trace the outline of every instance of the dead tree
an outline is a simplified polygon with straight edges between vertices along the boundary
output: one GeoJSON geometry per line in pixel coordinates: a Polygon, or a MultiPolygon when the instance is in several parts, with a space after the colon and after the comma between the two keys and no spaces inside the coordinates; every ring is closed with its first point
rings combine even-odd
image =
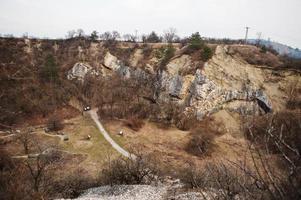
{"type": "Polygon", "coordinates": [[[21,143],[24,149],[24,153],[27,154],[29,153],[32,137],[31,138],[32,130],[31,128],[27,128],[23,130],[19,133],[15,133],[17,134],[17,138],[21,143]]]}

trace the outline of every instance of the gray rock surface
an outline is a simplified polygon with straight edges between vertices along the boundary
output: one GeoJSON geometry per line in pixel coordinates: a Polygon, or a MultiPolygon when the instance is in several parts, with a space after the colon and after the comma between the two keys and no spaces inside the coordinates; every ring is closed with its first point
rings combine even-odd
{"type": "Polygon", "coordinates": [[[166,187],[163,186],[159,187],[147,185],[118,185],[116,186],[105,186],[93,188],[91,188],[85,191],[81,196],[76,199],[81,200],[94,200],[98,199],[105,200],[162,200],[167,191],[166,187]]]}
{"type": "MultiPolygon", "coordinates": [[[[246,70],[246,64],[238,60],[233,58],[227,54],[228,48],[226,47],[218,46],[213,58],[206,63],[203,71],[199,69],[192,75],[179,75],[180,69],[185,69],[191,65],[190,56],[183,56],[178,59],[171,61],[168,65],[166,70],[161,70],[154,72],[155,78],[151,80],[151,74],[141,68],[125,66],[118,58],[107,52],[104,58],[103,64],[107,69],[120,75],[126,78],[134,77],[143,80],[151,81],[155,80],[154,85],[155,92],[154,97],[157,102],[167,102],[172,101],[186,106],[187,111],[196,113],[198,119],[202,119],[205,115],[210,115],[222,109],[226,109],[230,111],[245,114],[254,114],[254,102],[260,106],[255,106],[256,110],[260,109],[266,112],[272,111],[272,104],[267,94],[259,86],[258,82],[262,74],[256,70],[256,78],[253,74],[254,67],[247,68],[249,71],[246,70]]],[[[87,73],[96,74],[92,67],[83,63],[76,63],[72,69],[68,73],[68,79],[74,79],[83,80],[87,73]]]]}
{"type": "Polygon", "coordinates": [[[96,76],[100,74],[92,68],[89,64],[85,63],[77,63],[68,71],[67,76],[68,80],[76,79],[80,81],[83,81],[86,75],[89,73],[96,75],[96,76]]]}

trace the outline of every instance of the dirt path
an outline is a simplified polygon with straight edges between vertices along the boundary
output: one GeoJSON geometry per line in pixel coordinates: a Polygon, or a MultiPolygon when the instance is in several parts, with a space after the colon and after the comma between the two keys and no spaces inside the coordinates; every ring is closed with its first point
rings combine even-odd
{"type": "Polygon", "coordinates": [[[93,120],[96,124],[99,130],[106,140],[111,144],[114,149],[118,151],[118,152],[124,156],[132,159],[136,159],[136,156],[132,154],[131,154],[127,151],[121,147],[112,139],[99,120],[97,113],[97,110],[94,109],[89,111],[88,112],[93,120]]]}

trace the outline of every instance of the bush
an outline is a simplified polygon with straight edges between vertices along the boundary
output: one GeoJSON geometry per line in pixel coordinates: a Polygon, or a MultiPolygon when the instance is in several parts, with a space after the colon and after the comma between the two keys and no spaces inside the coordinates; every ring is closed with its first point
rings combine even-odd
{"type": "Polygon", "coordinates": [[[232,55],[238,55],[248,63],[252,65],[265,65],[267,66],[276,68],[281,66],[281,62],[280,58],[276,55],[273,54],[267,50],[265,53],[262,49],[261,49],[254,46],[230,46],[229,50],[229,54],[232,55]]]}
{"type": "Polygon", "coordinates": [[[190,129],[192,128],[190,127],[195,127],[201,122],[199,122],[194,114],[187,114],[186,112],[184,115],[182,111],[181,113],[177,113],[177,114],[174,118],[176,119],[174,119],[176,127],[181,130],[186,131],[190,129]]]}
{"type": "Polygon", "coordinates": [[[286,107],[286,108],[292,110],[297,109],[301,109],[301,100],[293,99],[288,101],[287,100],[286,107]]]}
{"type": "Polygon", "coordinates": [[[77,169],[74,173],[66,177],[62,180],[59,180],[53,184],[53,188],[52,189],[55,196],[53,197],[60,198],[76,198],[80,195],[82,191],[96,186],[96,181],[93,181],[92,178],[87,177],[87,172],[83,170],[77,169]],[[79,177],[78,174],[82,174],[79,177]]]}
{"type": "Polygon", "coordinates": [[[213,56],[213,52],[211,48],[207,46],[204,46],[202,52],[201,57],[202,61],[206,62],[207,61],[213,56]]]}
{"type": "Polygon", "coordinates": [[[192,51],[194,51],[202,49],[204,46],[204,42],[199,33],[200,32],[195,32],[197,33],[192,34],[190,38],[189,39],[189,43],[188,48],[192,51]]]}
{"type": "Polygon", "coordinates": [[[48,119],[47,123],[47,127],[49,131],[58,131],[63,129],[64,127],[64,126],[61,119],[57,116],[52,116],[48,119]]]}
{"type": "Polygon", "coordinates": [[[144,124],[144,122],[142,120],[135,117],[131,117],[131,118],[125,121],[125,125],[132,129],[132,130],[137,131],[141,129],[144,124]]]}
{"type": "Polygon", "coordinates": [[[26,176],[21,165],[20,164],[16,159],[12,159],[8,152],[6,151],[1,147],[0,148],[0,195],[1,199],[31,199],[28,197],[30,190],[29,191],[28,181],[26,180],[26,176]]]}
{"type": "Polygon", "coordinates": [[[193,34],[192,35],[189,39],[188,46],[184,51],[185,55],[186,54],[192,55],[193,60],[198,61],[200,60],[205,62],[209,60],[213,55],[213,52],[211,48],[207,46],[201,37],[198,32],[193,34]]]}
{"type": "Polygon", "coordinates": [[[210,118],[207,118],[197,124],[195,128],[190,131],[191,140],[187,144],[185,149],[187,152],[197,156],[211,155],[210,154],[213,149],[214,145],[214,140],[217,135],[221,135],[222,133],[223,128],[222,124],[215,122],[210,118]]]}
{"type": "Polygon", "coordinates": [[[301,175],[300,177],[301,170],[301,158],[300,154],[301,150],[301,134],[300,136],[301,128],[301,115],[300,111],[283,111],[275,114],[271,114],[252,120],[250,124],[248,124],[245,130],[245,134],[247,138],[252,144],[250,151],[252,153],[253,161],[257,166],[261,165],[264,171],[256,169],[258,174],[266,189],[267,187],[274,200],[275,199],[300,199],[301,195],[301,175]],[[265,178],[263,177],[269,177],[269,179],[265,178]],[[255,156],[256,160],[253,160],[255,156]],[[275,163],[274,165],[270,163],[275,163]]]}
{"type": "Polygon", "coordinates": [[[143,42],[150,43],[157,43],[162,42],[162,37],[159,37],[153,30],[148,36],[144,36],[143,38],[143,42]]]}
{"type": "Polygon", "coordinates": [[[173,44],[169,44],[169,45],[165,47],[161,47],[156,53],[157,54],[156,57],[160,60],[159,64],[159,68],[162,69],[166,66],[172,57],[173,57],[176,50],[172,45],[173,44]]]}
{"type": "Polygon", "coordinates": [[[102,172],[100,176],[100,180],[101,184],[106,185],[117,185],[124,184],[128,185],[137,184],[148,184],[156,179],[156,176],[159,172],[156,166],[156,163],[151,160],[149,156],[143,156],[139,155],[136,159],[124,158],[120,158],[115,160],[108,163],[106,168],[102,172]]]}
{"type": "Polygon", "coordinates": [[[214,136],[212,133],[208,132],[204,132],[204,130],[200,128],[196,128],[190,133],[192,138],[191,139],[187,145],[186,147],[186,151],[192,154],[197,156],[201,156],[209,153],[214,145],[214,136]]]}
{"type": "Polygon", "coordinates": [[[234,167],[225,164],[220,162],[216,163],[209,162],[203,167],[198,169],[193,165],[191,165],[182,169],[178,172],[178,176],[187,188],[199,189],[198,191],[207,197],[206,199],[264,199],[265,193],[267,191],[261,191],[254,182],[253,177],[238,170],[234,167]]]}
{"type": "Polygon", "coordinates": [[[301,59],[299,58],[292,58],[288,56],[284,55],[285,56],[280,56],[280,60],[282,61],[282,65],[280,67],[284,68],[295,69],[300,70],[301,68],[301,59]]]}
{"type": "MultiPolygon", "coordinates": [[[[283,111],[275,114],[270,114],[259,118],[252,121],[250,125],[245,128],[245,133],[248,139],[260,146],[264,148],[268,148],[271,153],[281,153],[277,145],[277,142],[280,142],[280,139],[288,145],[296,149],[301,153],[301,135],[298,133],[301,133],[301,126],[300,128],[301,120],[301,113],[297,111],[295,112],[283,111]]],[[[282,149],[286,151],[288,149],[282,149]]]]}

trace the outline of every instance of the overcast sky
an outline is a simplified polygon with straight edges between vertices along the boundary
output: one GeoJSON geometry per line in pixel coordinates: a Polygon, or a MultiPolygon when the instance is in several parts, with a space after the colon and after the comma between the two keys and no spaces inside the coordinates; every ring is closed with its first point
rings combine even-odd
{"type": "Polygon", "coordinates": [[[193,32],[199,31],[202,36],[224,38],[243,38],[245,33],[245,26],[251,27],[250,31],[249,38],[257,38],[256,33],[261,32],[264,39],[272,38],[270,39],[296,47],[301,48],[301,0],[0,0],[0,34],[6,34],[10,33],[19,36],[26,32],[30,35],[41,37],[58,38],[65,37],[68,30],[82,28],[87,34],[94,30],[101,32],[109,30],[116,30],[122,33],[134,33],[137,29],[139,34],[144,33],[148,33],[153,30],[159,33],[170,27],[176,28],[180,36],[190,35],[193,32]]]}

